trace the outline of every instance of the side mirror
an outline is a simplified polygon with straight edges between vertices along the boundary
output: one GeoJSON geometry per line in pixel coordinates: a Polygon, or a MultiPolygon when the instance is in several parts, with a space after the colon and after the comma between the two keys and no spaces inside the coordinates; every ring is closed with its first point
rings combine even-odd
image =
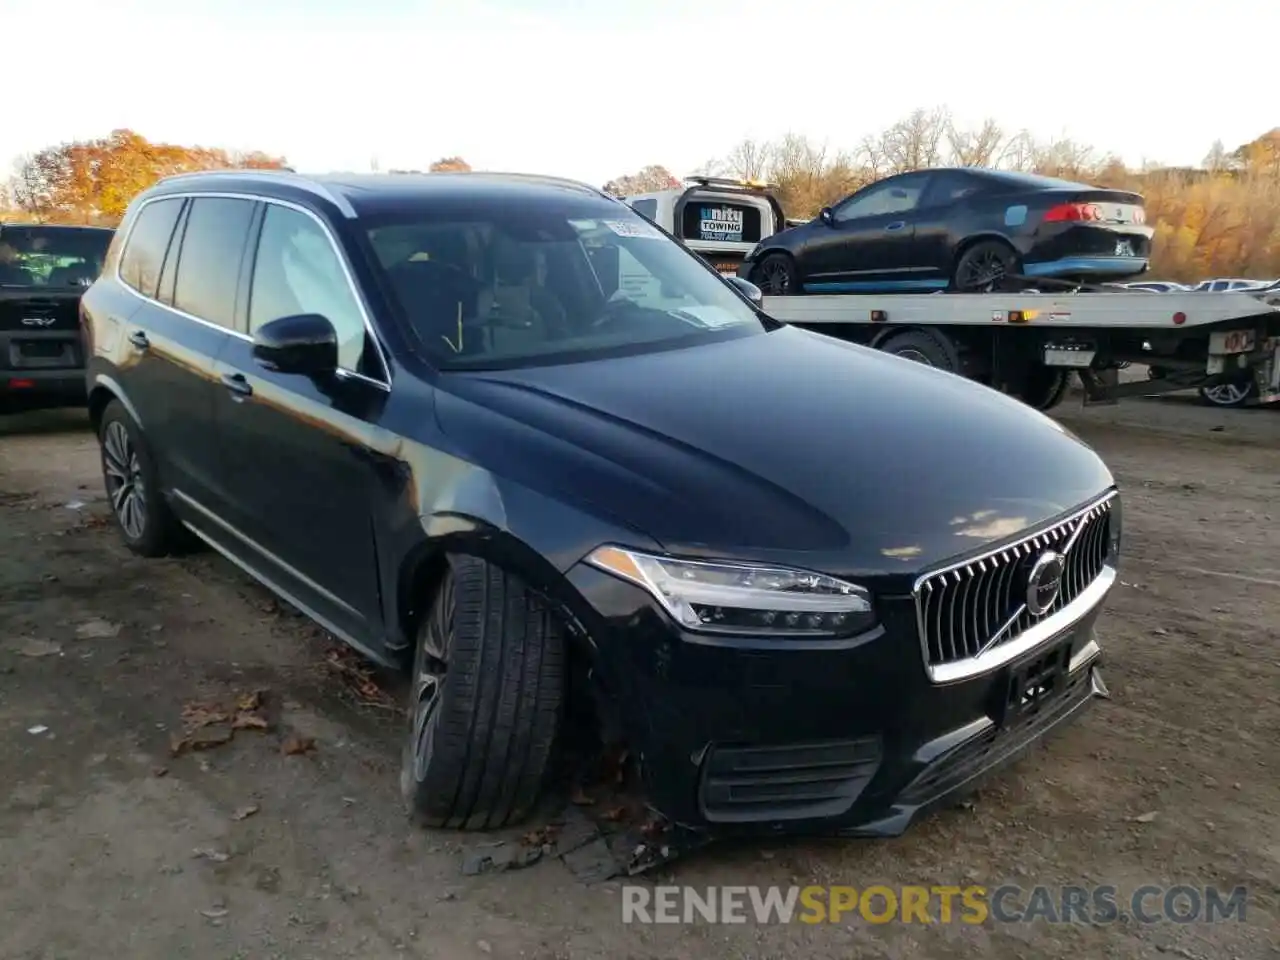
{"type": "Polygon", "coordinates": [[[824,224],[831,225],[834,221],[834,216],[832,208],[828,207],[823,207],[819,213],[819,217],[824,224]]]}
{"type": "Polygon", "coordinates": [[[759,287],[743,278],[735,276],[730,276],[725,278],[738,292],[753,304],[759,308],[763,302],[763,293],[759,287]]]}
{"type": "Polygon", "coordinates": [[[258,328],[253,337],[252,354],[256,361],[268,370],[289,374],[297,374],[314,377],[332,374],[338,367],[338,345],[336,331],[328,319],[318,314],[302,314],[280,318],[269,322],[258,328]]]}

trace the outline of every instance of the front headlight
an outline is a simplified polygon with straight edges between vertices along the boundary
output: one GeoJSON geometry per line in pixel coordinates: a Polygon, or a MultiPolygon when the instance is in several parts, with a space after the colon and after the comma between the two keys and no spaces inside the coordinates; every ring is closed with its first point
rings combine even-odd
{"type": "Polygon", "coordinates": [[[678,623],[689,630],[743,635],[846,636],[865,631],[876,624],[870,594],[863,588],[822,574],[787,568],[725,561],[709,562],[660,557],[614,546],[603,546],[586,557],[590,565],[636,584],[649,592],[678,623]]]}

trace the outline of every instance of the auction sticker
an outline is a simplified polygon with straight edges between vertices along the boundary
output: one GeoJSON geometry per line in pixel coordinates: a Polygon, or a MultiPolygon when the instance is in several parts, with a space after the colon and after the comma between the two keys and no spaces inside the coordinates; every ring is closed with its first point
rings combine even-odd
{"type": "Polygon", "coordinates": [[[614,220],[604,220],[603,223],[618,236],[632,238],[662,239],[662,234],[655,229],[642,222],[614,220]]]}

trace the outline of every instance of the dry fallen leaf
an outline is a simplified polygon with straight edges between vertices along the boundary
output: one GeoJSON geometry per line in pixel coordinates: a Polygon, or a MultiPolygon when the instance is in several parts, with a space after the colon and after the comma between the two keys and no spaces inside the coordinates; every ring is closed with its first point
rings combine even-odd
{"type": "Polygon", "coordinates": [[[232,723],[232,730],[246,730],[251,729],[264,731],[269,729],[269,724],[266,719],[253,713],[242,712],[237,714],[232,723]]]}
{"type": "Polygon", "coordinates": [[[1133,818],[1134,821],[1140,823],[1149,823],[1154,821],[1157,817],[1157,812],[1151,811],[1137,816],[1133,818]]]}
{"type": "Polygon", "coordinates": [[[315,749],[315,739],[308,737],[292,736],[285,740],[282,748],[282,752],[287,755],[301,755],[309,752],[315,749]]]}
{"type": "Polygon", "coordinates": [[[582,806],[594,805],[595,800],[586,794],[581,785],[575,785],[571,793],[570,798],[571,803],[582,806]]]}
{"type": "Polygon", "coordinates": [[[626,814],[626,808],[623,806],[616,806],[606,811],[603,815],[603,820],[616,822],[624,818],[626,814]]]}
{"type": "Polygon", "coordinates": [[[62,654],[62,648],[60,644],[47,640],[36,638],[30,638],[20,642],[16,652],[25,657],[38,658],[62,654]]]}
{"type": "Polygon", "coordinates": [[[262,708],[265,692],[261,690],[254,690],[256,691],[241,695],[237,700],[236,704],[237,710],[242,712],[255,711],[262,708]]]}
{"type": "Polygon", "coordinates": [[[260,808],[257,804],[250,804],[237,809],[230,818],[234,821],[242,821],[258,813],[260,808]]]}
{"type": "Polygon", "coordinates": [[[108,639],[117,636],[120,630],[120,626],[100,618],[96,618],[85,622],[76,628],[76,636],[82,639],[108,639]]]}
{"type": "Polygon", "coordinates": [[[184,705],[182,712],[182,719],[189,728],[197,728],[219,723],[225,723],[229,718],[226,712],[216,704],[195,702],[184,705]]]}
{"type": "Polygon", "coordinates": [[[189,748],[190,742],[187,738],[175,733],[170,735],[170,750],[171,756],[175,757],[179,756],[189,748]]]}

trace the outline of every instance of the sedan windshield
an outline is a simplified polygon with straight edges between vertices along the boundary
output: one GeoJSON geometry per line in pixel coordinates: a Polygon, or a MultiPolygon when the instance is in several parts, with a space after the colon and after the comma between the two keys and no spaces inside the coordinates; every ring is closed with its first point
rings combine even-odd
{"type": "Polygon", "coordinates": [[[446,218],[402,215],[372,227],[367,234],[391,289],[422,348],[443,368],[509,367],[677,346],[761,332],[765,328],[754,310],[722,279],[674,241],[623,206],[600,201],[574,209],[552,209],[545,205],[454,213],[446,218]]]}
{"type": "Polygon", "coordinates": [[[87,287],[96,279],[101,269],[112,235],[110,230],[18,225],[0,227],[0,286],[37,287],[87,287]]]}

